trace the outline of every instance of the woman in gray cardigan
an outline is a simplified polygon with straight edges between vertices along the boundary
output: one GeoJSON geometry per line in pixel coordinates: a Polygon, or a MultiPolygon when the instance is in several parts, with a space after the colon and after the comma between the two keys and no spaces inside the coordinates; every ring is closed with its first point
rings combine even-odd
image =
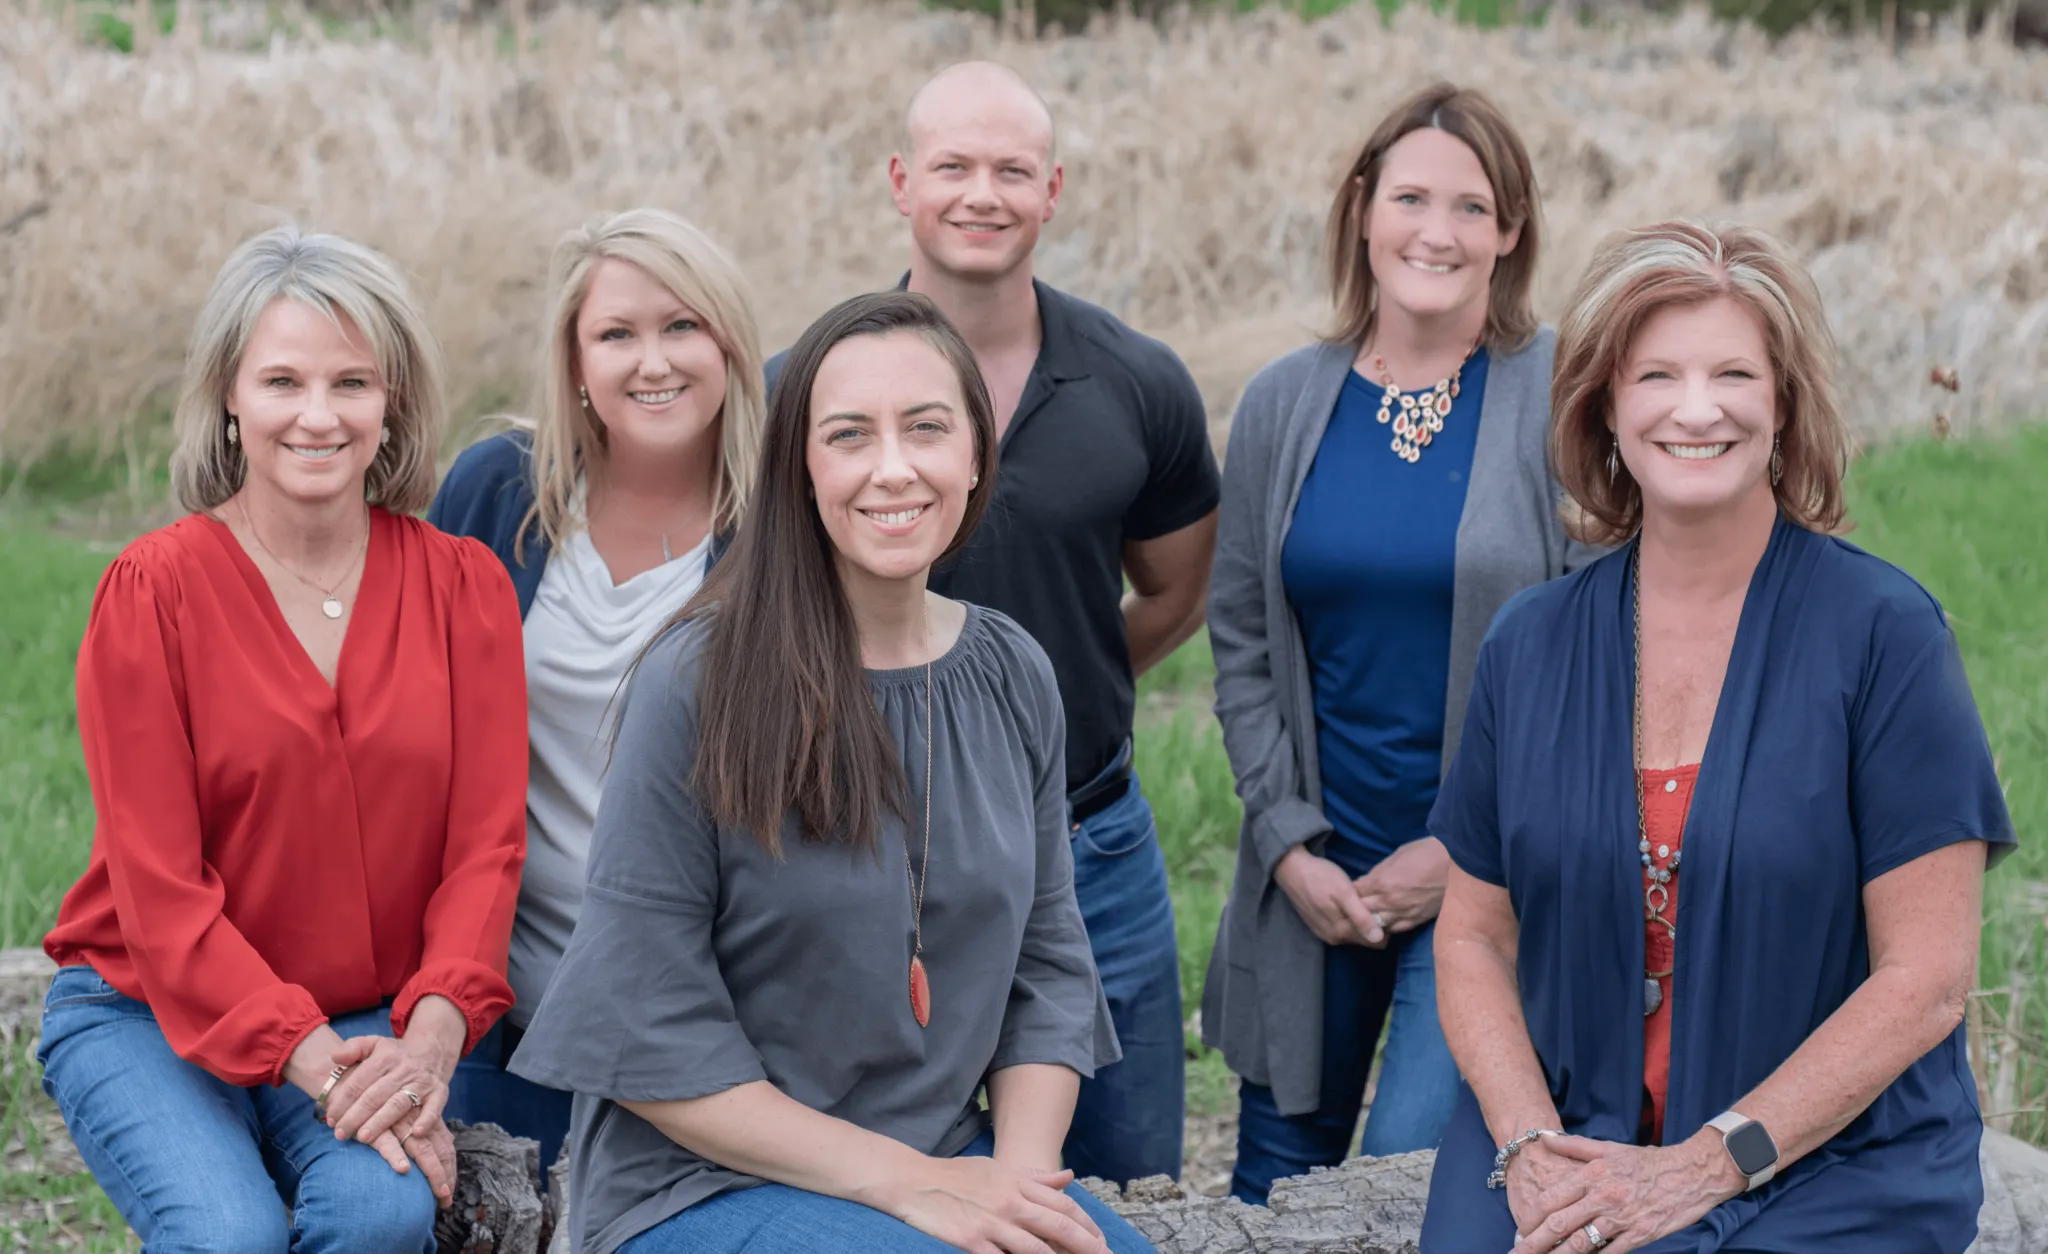
{"type": "Polygon", "coordinates": [[[1243,1079],[1234,1196],[1262,1205],[1274,1180],[1341,1161],[1350,1146],[1382,1027],[1391,1023],[1362,1153],[1381,1155],[1434,1146],[1451,1111],[1459,1078],[1437,1020],[1431,935],[1448,868],[1444,848],[1424,831],[1442,767],[1455,751],[1478,644],[1496,610],[1518,590],[1566,572],[1582,555],[1567,541],[1544,456],[1554,333],[1538,328],[1527,298],[1539,244],[1535,184],[1525,147],[1500,111],[1479,93],[1439,84],[1397,105],[1357,156],[1332,209],[1328,241],[1339,326],[1329,339],[1272,362],[1247,385],[1231,429],[1209,609],[1219,716],[1245,814],[1235,875],[1203,997],[1203,1036],[1243,1079]]]}

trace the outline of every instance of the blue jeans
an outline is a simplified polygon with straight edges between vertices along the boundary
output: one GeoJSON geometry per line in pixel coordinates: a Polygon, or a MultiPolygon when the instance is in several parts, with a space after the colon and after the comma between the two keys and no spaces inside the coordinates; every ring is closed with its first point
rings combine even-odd
{"type": "MultiPolygon", "coordinates": [[[[940,1241],[879,1210],[864,1205],[779,1184],[766,1184],[718,1194],[635,1236],[619,1248],[619,1254],[959,1254],[958,1248],[940,1241]]],[[[1101,1230],[1113,1254],[1156,1254],[1155,1247],[1124,1219],[1076,1183],[1066,1189],[1101,1230]]],[[[961,1154],[987,1156],[993,1153],[993,1136],[986,1132],[961,1154]]]]}
{"type": "Polygon", "coordinates": [[[469,1124],[494,1123],[512,1136],[534,1139],[540,1146],[541,1187],[545,1190],[549,1173],[567,1138],[573,1098],[572,1093],[538,1085],[505,1069],[524,1033],[502,1017],[458,1066],[450,1082],[450,1096],[444,1118],[469,1124]]]}
{"type": "MultiPolygon", "coordinates": [[[[87,965],[60,969],[46,996],[39,1057],[45,1091],[55,1100],[79,1153],[150,1254],[434,1254],[435,1198],[418,1167],[399,1175],[370,1146],[339,1139],[313,1115],[312,1099],[292,1085],[244,1087],[228,1084],[173,1053],[149,1006],[120,994],[87,965]]],[[[342,1036],[391,1035],[388,1007],[378,1007],[333,1018],[330,1026],[342,1036]]]]}
{"type": "Polygon", "coordinates": [[[1273,1181],[1340,1163],[1348,1153],[1381,1029],[1392,1013],[1379,1082],[1359,1148],[1362,1156],[1378,1157],[1437,1146],[1456,1103],[1460,1077],[1441,1030],[1436,1001],[1432,923],[1379,950],[1349,945],[1325,947],[1320,1108],[1296,1117],[1281,1115],[1268,1086],[1241,1083],[1237,1160],[1232,1179],[1232,1195],[1249,1204],[1265,1205],[1273,1181]]]}
{"type": "Polygon", "coordinates": [[[1122,1059],[1082,1082],[1070,1130],[1063,1147],[1063,1163],[1081,1177],[1094,1176],[1120,1184],[1159,1173],[1178,1180],[1182,1167],[1185,1097],[1185,1043],[1175,925],[1164,860],[1150,808],[1134,776],[1126,794],[1073,828],[1071,842],[1078,902],[1122,1050],[1122,1059]]]}

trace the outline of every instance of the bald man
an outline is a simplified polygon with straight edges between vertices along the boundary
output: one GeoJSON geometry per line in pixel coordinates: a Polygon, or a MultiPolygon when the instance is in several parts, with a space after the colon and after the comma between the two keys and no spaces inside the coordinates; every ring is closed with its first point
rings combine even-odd
{"type": "MultiPolygon", "coordinates": [[[[917,92],[906,112],[902,148],[888,163],[891,194],[910,227],[910,269],[898,285],[931,297],[971,345],[994,400],[1000,442],[996,497],[965,551],[931,579],[934,591],[1002,611],[1033,635],[1053,662],[1067,718],[1066,760],[1075,888],[1122,1049],[1123,1059],[1083,1081],[1062,1154],[1074,1171],[1123,1183],[1152,1174],[1180,1175],[1184,1116],[1184,1037],[1174,918],[1152,812],[1130,767],[1135,678],[1193,635],[1203,619],[1220,484],[1201,397],[1183,363],[1163,344],[1132,330],[1105,310],[1034,278],[1034,248],[1064,186],[1048,107],[1021,77],[997,64],[973,62],[948,67],[917,92]]],[[[768,363],[771,387],[782,363],[768,363]]]]}

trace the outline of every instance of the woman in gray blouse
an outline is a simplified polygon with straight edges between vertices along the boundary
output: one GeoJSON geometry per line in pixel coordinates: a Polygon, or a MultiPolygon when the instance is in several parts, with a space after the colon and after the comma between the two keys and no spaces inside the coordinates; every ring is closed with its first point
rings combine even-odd
{"type": "Polygon", "coordinates": [[[1120,1055],[1074,897],[1065,812],[1062,709],[1046,655],[1006,616],[928,593],[929,568],[963,543],[986,504],[996,463],[992,405],[968,347],[925,297],[892,292],[850,299],[821,318],[792,349],[770,406],[761,473],[733,550],[633,669],[593,837],[583,914],[511,1066],[517,1075],[576,1093],[570,1139],[577,1249],[585,1254],[739,1250],[1135,1254],[1151,1246],[1058,1168],[1079,1081],[1120,1055]]]}

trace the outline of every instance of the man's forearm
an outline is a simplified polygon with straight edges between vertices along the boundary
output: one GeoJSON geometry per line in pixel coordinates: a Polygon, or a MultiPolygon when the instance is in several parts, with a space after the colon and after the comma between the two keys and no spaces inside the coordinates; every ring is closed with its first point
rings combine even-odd
{"type": "Polygon", "coordinates": [[[1125,594],[1121,603],[1128,647],[1134,677],[1141,675],[1163,660],[1195,634],[1204,620],[1203,597],[1188,598],[1184,592],[1170,591],[1149,596],[1133,592],[1125,594]]]}

